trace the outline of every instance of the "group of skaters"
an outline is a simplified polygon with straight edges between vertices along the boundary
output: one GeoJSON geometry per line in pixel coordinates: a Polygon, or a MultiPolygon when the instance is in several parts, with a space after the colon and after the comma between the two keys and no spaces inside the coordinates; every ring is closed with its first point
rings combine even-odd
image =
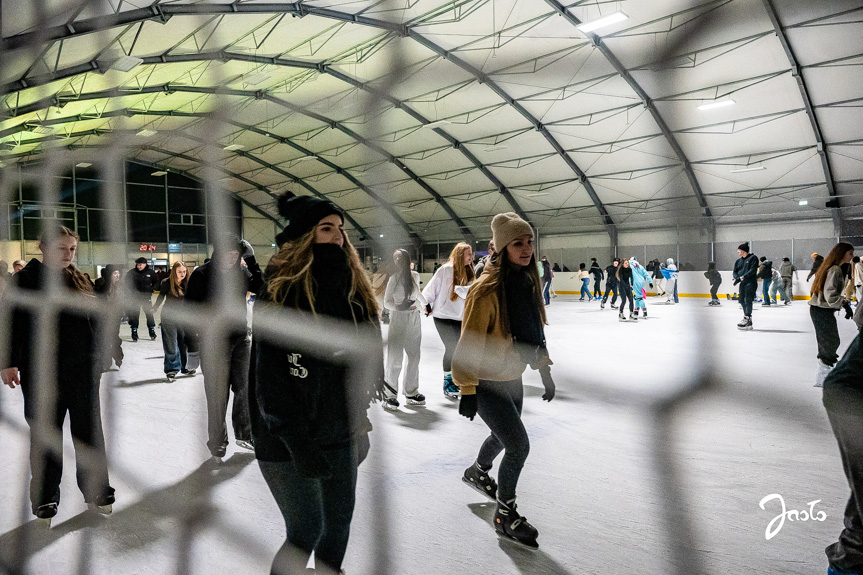
{"type": "MultiPolygon", "coordinates": [[[[491,223],[494,249],[476,277],[471,246],[460,243],[423,290],[404,249],[393,254],[396,271],[387,280],[382,301],[391,312],[386,365],[377,297],[358,254],[345,233],[343,211],[327,200],[287,193],[279,200],[279,213],[290,223],[275,237],[279,249],[262,272],[247,241],[236,239],[220,243],[209,262],[191,271],[178,261],[161,283],[155,307],[141,295],[136,314],[164,304],[161,317],[166,369],[183,371],[180,337],[185,342],[188,373],[200,362],[208,410],[208,447],[215,464],[225,456],[228,440],[226,418],[231,392],[234,396],[231,416],[236,443],[255,452],[262,474],[284,518],[287,536],[273,563],[273,574],[302,573],[312,553],[319,573],[340,573],[354,510],[357,470],[370,449],[367,411],[373,401],[396,406],[403,356],[408,358],[402,389],[410,404],[425,403],[417,388],[421,313],[432,317],[446,350],[442,359],[444,395],[459,402],[459,413],[471,420],[478,415],[490,430],[461,479],[497,505],[492,525],[499,535],[535,550],[539,533],[516,509],[517,482],[530,448],[521,413],[524,396],[522,374],[527,366],[539,371],[545,389],[543,399],[550,402],[555,393],[544,332],[546,285],[539,272],[544,266],[535,259],[532,227],[514,213],[498,214],[491,223]],[[282,308],[292,309],[312,325],[320,316],[339,321],[368,348],[375,371],[348,369],[340,355],[314,351],[254,329],[257,321],[282,308]],[[246,328],[214,333],[185,321],[173,321],[175,306],[210,305],[203,313],[231,298],[244,309],[248,292],[257,295],[251,338],[246,328]],[[492,476],[493,461],[503,453],[496,481],[492,476]]],[[[98,306],[96,297],[117,298],[122,291],[120,269],[107,269],[98,292],[73,263],[78,244],[78,234],[64,226],[47,227],[38,243],[43,258],[30,260],[11,281],[9,345],[2,356],[2,382],[23,392],[25,417],[31,429],[31,506],[35,517],[48,524],[58,511],[62,470],[62,425],[68,413],[75,445],[78,486],[92,512],[109,515],[116,498],[109,479],[99,395],[105,361],[123,362],[112,346],[129,297],[98,306]],[[45,368],[35,350],[46,344],[41,329],[45,317],[33,302],[56,285],[68,299],[56,316],[56,370],[45,368]]],[[[146,262],[137,262],[133,271],[143,287],[155,287],[146,262]]]]}

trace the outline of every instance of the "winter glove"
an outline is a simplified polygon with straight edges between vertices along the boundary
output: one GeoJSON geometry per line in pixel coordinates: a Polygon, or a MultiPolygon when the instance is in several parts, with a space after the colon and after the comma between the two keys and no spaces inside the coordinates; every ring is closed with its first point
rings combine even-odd
{"type": "Polygon", "coordinates": [[[654,288],[654,284],[652,283],[650,283],[649,286],[652,290],[654,288]]]}
{"type": "Polygon", "coordinates": [[[328,479],[332,477],[332,470],[323,453],[317,446],[310,444],[301,445],[289,449],[295,466],[300,474],[305,477],[313,479],[328,479]]]}
{"type": "Polygon", "coordinates": [[[462,395],[459,402],[459,414],[467,418],[472,421],[477,413],[477,397],[475,393],[470,395],[462,395]]]}
{"type": "Polygon", "coordinates": [[[240,254],[241,258],[245,258],[248,256],[254,256],[254,250],[251,244],[246,240],[244,239],[240,241],[240,248],[241,246],[240,254]]]}
{"type": "Polygon", "coordinates": [[[430,316],[432,313],[432,309],[430,305],[431,304],[426,304],[425,309],[425,313],[426,317],[430,316]]]}
{"type": "Polygon", "coordinates": [[[545,366],[539,370],[542,382],[546,392],[542,395],[542,399],[550,402],[554,398],[556,387],[551,375],[550,366],[545,366]]]}
{"type": "Polygon", "coordinates": [[[842,306],[845,311],[845,319],[852,319],[854,313],[849,303],[850,302],[844,302],[842,306]]]}
{"type": "Polygon", "coordinates": [[[736,286],[742,281],[740,280],[742,279],[738,278],[734,280],[733,285],[736,286]]]}

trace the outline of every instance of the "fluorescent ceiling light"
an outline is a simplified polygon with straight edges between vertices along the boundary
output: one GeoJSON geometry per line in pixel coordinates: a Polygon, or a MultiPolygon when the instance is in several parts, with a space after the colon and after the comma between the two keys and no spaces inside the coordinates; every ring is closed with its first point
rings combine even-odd
{"type": "Polygon", "coordinates": [[[296,159],[296,161],[301,161],[312,160],[317,158],[317,156],[313,155],[305,155],[307,156],[302,156],[296,159]]]}
{"type": "Polygon", "coordinates": [[[748,167],[730,170],[731,173],[740,173],[756,171],[766,170],[766,166],[752,166],[748,167]]]}
{"type": "Polygon", "coordinates": [[[547,196],[551,194],[547,192],[539,192],[537,193],[527,194],[526,197],[532,198],[536,197],[547,196]]]}
{"type": "Polygon", "coordinates": [[[399,211],[404,212],[411,212],[416,210],[416,208],[399,208],[399,211]]]}
{"type": "Polygon", "coordinates": [[[491,152],[500,151],[508,149],[508,146],[504,145],[491,145],[483,149],[484,152],[491,152]]]}
{"type": "Polygon", "coordinates": [[[704,104],[698,106],[697,109],[702,110],[707,110],[724,107],[736,104],[734,100],[729,98],[729,99],[714,100],[714,101],[704,104]]]}
{"type": "Polygon", "coordinates": [[[797,205],[804,206],[808,205],[808,200],[800,200],[797,205]]]}
{"type": "Polygon", "coordinates": [[[628,15],[621,11],[615,12],[588,22],[583,23],[577,26],[579,30],[585,33],[589,33],[601,28],[627,20],[629,18],[628,15]]]}
{"type": "Polygon", "coordinates": [[[439,120],[428,123],[423,125],[424,128],[436,128],[441,126],[450,124],[451,122],[447,120],[439,120]]]}
{"type": "Polygon", "coordinates": [[[271,78],[271,75],[265,72],[258,72],[243,77],[242,83],[245,85],[256,85],[261,83],[271,78]]]}
{"type": "Polygon", "coordinates": [[[136,133],[137,136],[145,137],[149,137],[154,135],[158,132],[157,131],[149,129],[143,129],[136,133]]]}
{"type": "Polygon", "coordinates": [[[81,162],[77,164],[76,163],[76,167],[81,168],[87,168],[92,166],[92,163],[88,162],[81,162]]]}
{"type": "Polygon", "coordinates": [[[155,177],[162,176],[166,175],[168,173],[165,171],[160,171],[155,171],[151,173],[151,176],[155,177]]]}
{"type": "Polygon", "coordinates": [[[244,145],[242,145],[234,143],[224,147],[223,149],[226,151],[234,151],[239,150],[244,148],[244,145]]]}
{"type": "Polygon", "coordinates": [[[125,55],[112,62],[109,68],[123,72],[128,72],[143,63],[143,59],[133,56],[125,55]]]}
{"type": "Polygon", "coordinates": [[[381,238],[384,238],[384,234],[379,234],[380,239],[381,238]]]}

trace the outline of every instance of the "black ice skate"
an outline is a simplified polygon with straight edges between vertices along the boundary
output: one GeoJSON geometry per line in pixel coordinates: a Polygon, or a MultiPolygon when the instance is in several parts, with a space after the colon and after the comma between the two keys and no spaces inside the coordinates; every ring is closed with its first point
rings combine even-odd
{"type": "Polygon", "coordinates": [[[397,411],[399,407],[399,401],[394,397],[389,397],[384,400],[383,404],[383,408],[389,411],[397,411]]]}
{"type": "Polygon", "coordinates": [[[629,316],[629,321],[637,321],[638,318],[637,315],[631,312],[629,316]]]}
{"type": "Polygon", "coordinates": [[[622,322],[626,322],[627,320],[623,312],[620,312],[619,315],[619,321],[622,322]]]}
{"type": "Polygon", "coordinates": [[[750,316],[744,316],[743,320],[736,325],[739,330],[752,330],[753,328],[752,322],[750,316]]]}
{"type": "Polygon", "coordinates": [[[149,331],[149,336],[151,340],[155,340],[157,336],[155,331],[154,328],[150,328],[149,331]]]}
{"type": "Polygon", "coordinates": [[[110,515],[112,512],[112,506],[116,499],[112,493],[95,498],[95,500],[88,502],[88,509],[93,512],[103,515],[110,515]]]}
{"type": "Polygon", "coordinates": [[[406,396],[405,401],[406,399],[406,405],[424,406],[426,403],[425,397],[422,393],[418,393],[412,396],[406,396]]]}
{"type": "Polygon", "coordinates": [[[514,499],[506,503],[499,501],[494,518],[494,526],[499,536],[506,538],[522,545],[532,550],[537,550],[539,547],[537,540],[538,532],[524,517],[518,514],[514,499]]]}
{"type": "Polygon", "coordinates": [[[644,311],[643,309],[643,317],[645,320],[648,316],[646,308],[644,311]]]}
{"type": "Polygon", "coordinates": [[[489,476],[487,472],[480,469],[476,463],[465,470],[462,481],[491,500],[496,502],[497,488],[497,483],[489,476]]]}
{"type": "Polygon", "coordinates": [[[48,504],[42,505],[37,508],[34,514],[41,525],[47,528],[50,528],[53,517],[57,515],[58,503],[50,503],[48,504]]]}
{"type": "Polygon", "coordinates": [[[137,342],[138,340],[138,336],[137,329],[133,328],[131,331],[131,337],[133,342],[137,342]]]}

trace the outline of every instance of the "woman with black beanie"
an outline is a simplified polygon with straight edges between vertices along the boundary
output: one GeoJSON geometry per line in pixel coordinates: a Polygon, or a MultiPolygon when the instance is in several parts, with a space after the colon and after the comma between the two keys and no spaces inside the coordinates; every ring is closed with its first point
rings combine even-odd
{"type": "MultiPolygon", "coordinates": [[[[31,445],[30,460],[32,476],[30,496],[33,515],[49,524],[58,511],[63,463],[63,427],[67,412],[75,451],[78,486],[91,510],[107,515],[111,513],[115,497],[109,480],[101,416],[100,397],[101,362],[97,341],[97,320],[91,313],[81,310],[65,309],[60,312],[54,325],[43,325],[43,329],[56,329],[56,374],[48,368],[36,369],[37,363],[51,360],[36,354],[39,337],[37,319],[31,309],[11,306],[11,335],[2,366],[2,382],[12,388],[20,385],[23,393],[25,417],[31,428],[31,445]],[[46,422],[40,421],[40,404],[53,399],[53,409],[48,410],[46,422]]],[[[83,302],[95,298],[93,287],[73,264],[79,236],[67,227],[53,225],[45,231],[38,242],[43,261],[34,258],[19,272],[13,276],[14,286],[23,293],[28,293],[33,297],[43,297],[50,275],[67,291],[69,299],[78,298],[83,302]]]]}
{"type": "Polygon", "coordinates": [[[529,451],[529,440],[521,416],[524,393],[522,375],[527,365],[540,371],[545,390],[543,400],[551,401],[556,391],[550,372],[551,361],[547,352],[543,326],[546,322],[539,275],[533,251],[533,229],[515,213],[496,214],[492,222],[493,241],[498,250],[481,278],[471,289],[467,296],[462,333],[453,362],[453,378],[461,391],[460,414],[471,419],[478,413],[491,432],[480,448],[476,461],[464,472],[463,481],[497,503],[494,525],[498,534],[533,549],[538,548],[538,532],[516,509],[516,485],[529,451]],[[498,474],[499,485],[488,475],[494,460],[503,450],[504,454],[498,474]]]}
{"type": "MultiPolygon", "coordinates": [[[[380,397],[383,383],[383,355],[376,301],[357,252],[343,230],[343,214],[332,202],[312,197],[287,194],[279,199],[279,213],[290,222],[276,238],[280,248],[266,267],[266,289],[256,303],[256,317],[262,317],[268,307],[285,306],[306,314],[307,322],[315,322],[318,315],[341,321],[347,330],[363,331],[362,338],[375,334],[370,349],[376,350],[370,359],[376,366],[374,381],[360,378],[367,370],[350,370],[332,355],[311,353],[255,336],[249,382],[249,398],[253,441],[260,469],[285,520],[287,539],[274,560],[272,572],[282,574],[305,573],[305,566],[313,552],[318,572],[338,573],[345,555],[354,507],[358,466],[368,453],[370,425],[366,413],[372,399],[380,397]]],[[[301,323],[291,329],[302,330],[301,323]]]]}

